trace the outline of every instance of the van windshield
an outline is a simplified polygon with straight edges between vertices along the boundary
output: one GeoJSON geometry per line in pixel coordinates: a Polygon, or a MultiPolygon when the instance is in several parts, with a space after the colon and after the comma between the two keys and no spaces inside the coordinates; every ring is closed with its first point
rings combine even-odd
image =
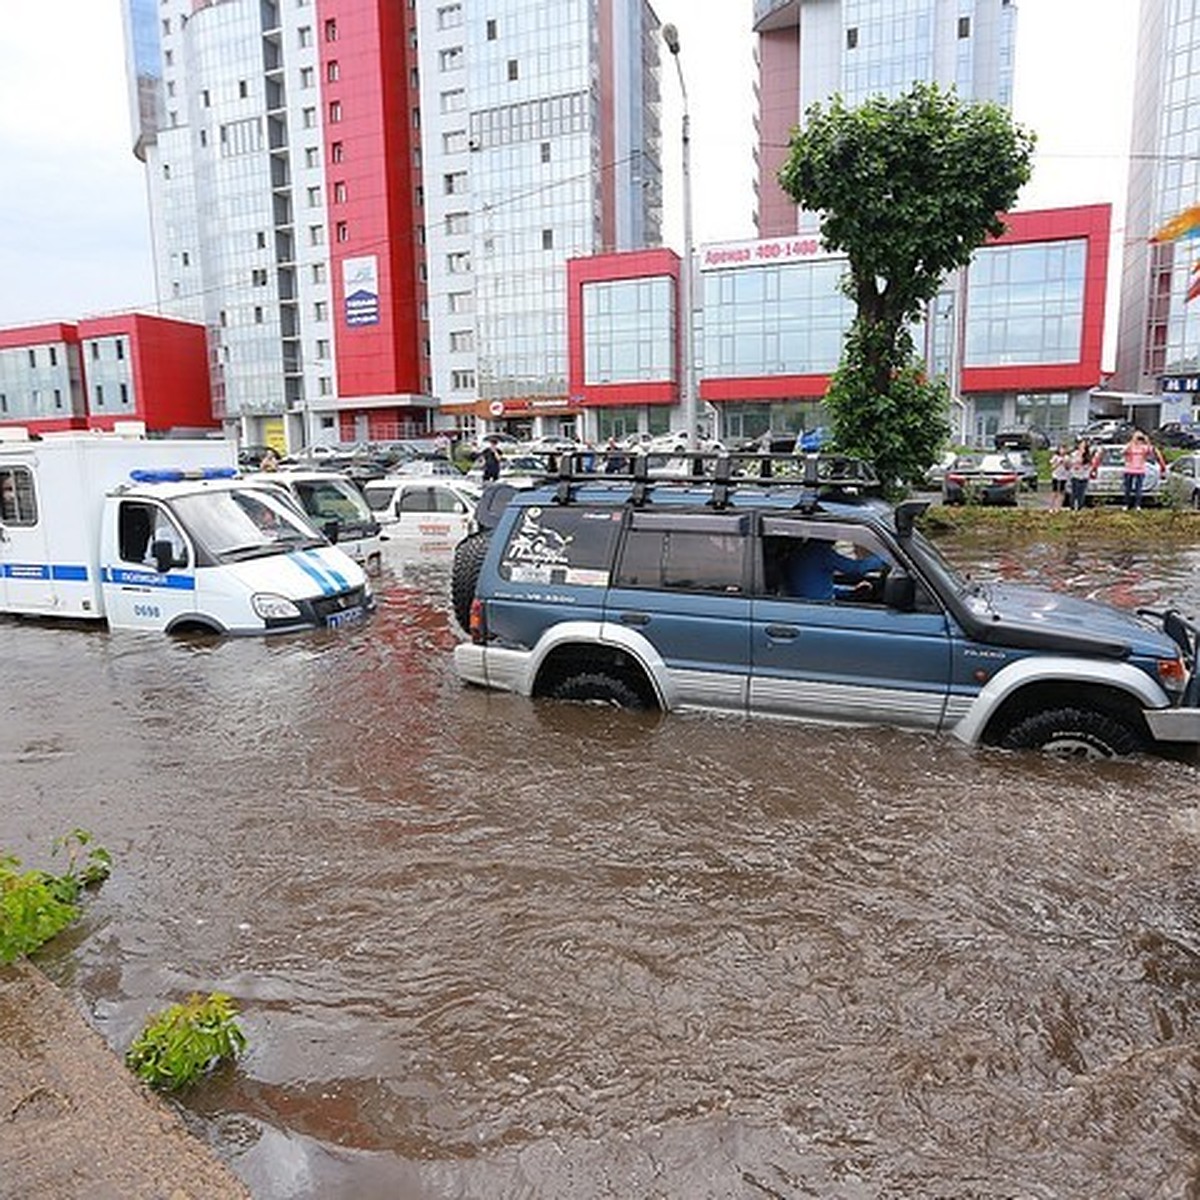
{"type": "Polygon", "coordinates": [[[287,500],[267,489],[237,487],[202,491],[174,498],[170,506],[195,540],[217,561],[237,561],[326,544],[325,540],[304,516],[287,500]]]}

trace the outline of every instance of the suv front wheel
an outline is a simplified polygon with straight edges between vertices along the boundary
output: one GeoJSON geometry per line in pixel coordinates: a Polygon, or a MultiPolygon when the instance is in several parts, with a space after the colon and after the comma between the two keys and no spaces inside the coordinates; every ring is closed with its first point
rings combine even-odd
{"type": "Polygon", "coordinates": [[[606,703],[621,708],[633,710],[643,710],[648,706],[637,691],[626,681],[602,671],[590,671],[567,676],[553,685],[548,692],[550,697],[559,700],[606,703]]]}
{"type": "Polygon", "coordinates": [[[1093,709],[1067,706],[1031,714],[1014,725],[1001,740],[1001,746],[1010,749],[1036,749],[1063,757],[1094,759],[1123,757],[1146,750],[1145,740],[1137,731],[1115,716],[1093,709]]]}

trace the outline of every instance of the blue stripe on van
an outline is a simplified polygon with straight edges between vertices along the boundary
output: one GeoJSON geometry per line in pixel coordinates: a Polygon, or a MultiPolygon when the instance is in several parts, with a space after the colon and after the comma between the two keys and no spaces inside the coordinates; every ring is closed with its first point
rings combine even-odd
{"type": "Polygon", "coordinates": [[[182,590],[195,591],[196,584],[194,575],[173,574],[161,575],[152,570],[146,570],[115,568],[102,568],[102,582],[170,590],[182,590]]]}
{"type": "Polygon", "coordinates": [[[328,573],[335,583],[337,590],[347,590],[349,587],[349,581],[339,572],[328,565],[320,556],[316,551],[305,551],[304,553],[312,556],[321,569],[328,573]]]}
{"type": "Polygon", "coordinates": [[[324,595],[334,595],[338,589],[326,576],[321,568],[319,560],[315,563],[308,560],[306,552],[299,551],[288,555],[289,559],[294,562],[317,583],[324,595]]]}
{"type": "Polygon", "coordinates": [[[51,564],[52,577],[57,580],[76,582],[85,582],[88,578],[88,571],[87,566],[62,564],[51,564]]]}

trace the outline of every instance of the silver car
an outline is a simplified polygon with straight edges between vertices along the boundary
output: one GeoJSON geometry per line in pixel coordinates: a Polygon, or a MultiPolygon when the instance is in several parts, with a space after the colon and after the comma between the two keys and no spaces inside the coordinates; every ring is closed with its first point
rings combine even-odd
{"type": "MultiPolygon", "coordinates": [[[[1100,446],[1095,457],[1092,477],[1088,485],[1087,496],[1098,501],[1121,501],[1124,496],[1124,444],[1109,444],[1100,446]]],[[[1142,494],[1142,503],[1155,504],[1159,502],[1162,483],[1160,468],[1154,458],[1150,457],[1146,462],[1146,471],[1142,494]]]]}

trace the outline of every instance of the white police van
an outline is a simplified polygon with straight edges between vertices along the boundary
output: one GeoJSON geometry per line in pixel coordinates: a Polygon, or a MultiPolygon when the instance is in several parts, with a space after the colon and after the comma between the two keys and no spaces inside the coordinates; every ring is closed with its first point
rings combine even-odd
{"type": "Polygon", "coordinates": [[[182,633],[249,634],[348,624],[363,618],[375,603],[364,570],[328,540],[287,499],[238,477],[233,444],[221,441],[145,439],[114,434],[49,434],[36,439],[10,429],[0,441],[0,613],[106,621],[111,628],[182,633]]]}

